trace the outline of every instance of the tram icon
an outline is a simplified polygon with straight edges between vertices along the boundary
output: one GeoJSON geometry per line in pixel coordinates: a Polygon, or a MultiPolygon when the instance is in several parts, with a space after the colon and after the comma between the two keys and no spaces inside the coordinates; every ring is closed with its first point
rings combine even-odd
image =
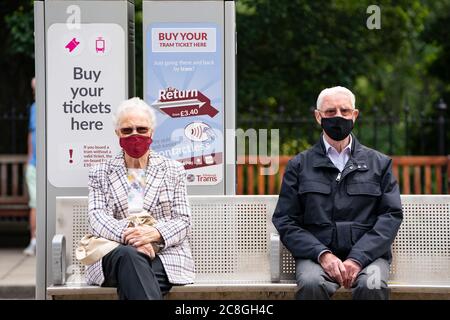
{"type": "Polygon", "coordinates": [[[102,37],[99,37],[96,39],[95,46],[97,54],[99,52],[105,53],[105,41],[102,37]]]}

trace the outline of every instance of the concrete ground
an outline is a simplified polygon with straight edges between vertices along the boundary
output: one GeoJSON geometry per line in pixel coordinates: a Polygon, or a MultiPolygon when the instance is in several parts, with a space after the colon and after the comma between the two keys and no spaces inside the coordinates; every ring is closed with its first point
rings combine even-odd
{"type": "Polygon", "coordinates": [[[0,299],[34,299],[35,295],[36,263],[36,257],[32,256],[33,257],[25,256],[22,252],[23,248],[0,248],[0,299]]]}

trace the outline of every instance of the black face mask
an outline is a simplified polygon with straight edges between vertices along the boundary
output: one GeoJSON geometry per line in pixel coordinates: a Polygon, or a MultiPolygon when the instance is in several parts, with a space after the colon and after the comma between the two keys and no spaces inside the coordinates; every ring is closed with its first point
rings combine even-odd
{"type": "Polygon", "coordinates": [[[353,128],[354,122],[353,124],[353,119],[346,119],[342,117],[332,117],[330,118],[321,118],[321,125],[327,135],[331,138],[336,141],[340,141],[345,139],[351,132],[353,128]]]}

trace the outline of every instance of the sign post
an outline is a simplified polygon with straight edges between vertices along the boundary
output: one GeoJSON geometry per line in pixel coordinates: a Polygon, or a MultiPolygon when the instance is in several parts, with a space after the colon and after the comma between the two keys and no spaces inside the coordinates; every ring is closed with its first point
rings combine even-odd
{"type": "Polygon", "coordinates": [[[81,1],[46,0],[35,2],[35,43],[37,92],[37,224],[38,242],[36,299],[46,299],[46,287],[51,283],[51,241],[55,231],[55,205],[57,196],[84,196],[88,194],[88,172],[90,166],[110,158],[120,150],[112,123],[112,114],[120,102],[134,95],[134,2],[129,0],[81,1]]]}
{"type": "Polygon", "coordinates": [[[153,138],[152,149],[165,156],[182,162],[187,170],[188,194],[235,194],[235,141],[234,137],[235,121],[235,59],[236,49],[234,1],[143,1],[144,64],[144,100],[154,108],[157,115],[157,125],[153,138]]]}

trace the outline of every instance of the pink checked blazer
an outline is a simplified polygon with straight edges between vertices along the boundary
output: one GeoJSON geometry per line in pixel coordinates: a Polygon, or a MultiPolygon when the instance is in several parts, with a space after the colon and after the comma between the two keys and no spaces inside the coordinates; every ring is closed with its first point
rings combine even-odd
{"type": "MultiPolygon", "coordinates": [[[[165,158],[151,151],[149,155],[148,165],[146,169],[146,184],[144,198],[144,208],[157,220],[156,227],[164,240],[165,245],[158,254],[165,268],[169,281],[174,284],[185,284],[193,282],[195,273],[194,264],[188,240],[188,236],[190,232],[190,208],[187,200],[186,185],[186,175],[182,164],[176,161],[165,158]]],[[[120,153],[106,162],[94,166],[90,169],[89,178],[89,206],[88,211],[90,228],[93,235],[100,236],[120,243],[124,243],[123,231],[127,228],[128,202],[128,191],[127,170],[124,159],[124,153],[120,153]]],[[[104,281],[101,260],[91,265],[86,267],[86,283],[101,285],[104,281]]]]}

